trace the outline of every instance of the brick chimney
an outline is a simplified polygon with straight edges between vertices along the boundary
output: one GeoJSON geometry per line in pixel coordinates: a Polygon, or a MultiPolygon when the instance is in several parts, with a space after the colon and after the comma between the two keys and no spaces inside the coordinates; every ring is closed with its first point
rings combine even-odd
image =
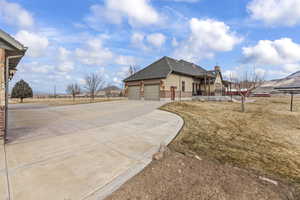
{"type": "Polygon", "coordinates": [[[216,71],[220,72],[221,70],[222,69],[218,66],[216,66],[214,67],[215,71],[216,71]]]}

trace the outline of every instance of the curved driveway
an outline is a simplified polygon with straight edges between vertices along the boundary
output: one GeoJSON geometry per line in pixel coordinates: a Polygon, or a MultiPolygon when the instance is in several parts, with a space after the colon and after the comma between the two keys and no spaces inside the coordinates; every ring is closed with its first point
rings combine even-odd
{"type": "MultiPolygon", "coordinates": [[[[158,149],[161,143],[169,143],[174,137],[182,126],[183,122],[181,118],[173,114],[155,109],[163,104],[159,102],[133,101],[120,101],[71,106],[51,107],[40,105],[12,105],[9,110],[9,143],[6,147],[6,157],[7,169],[0,165],[0,198],[10,196],[10,200],[61,200],[102,199],[129,178],[137,173],[150,162],[152,156],[158,149]],[[6,172],[8,177],[6,181],[6,172]]],[[[3,164],[4,156],[0,154],[0,160],[3,164]]]]}

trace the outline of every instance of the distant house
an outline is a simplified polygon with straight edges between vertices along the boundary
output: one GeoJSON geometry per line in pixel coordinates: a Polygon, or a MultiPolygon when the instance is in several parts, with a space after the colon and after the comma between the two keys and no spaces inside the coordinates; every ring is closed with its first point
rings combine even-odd
{"type": "Polygon", "coordinates": [[[104,90],[100,90],[103,91],[105,96],[110,97],[119,97],[121,95],[122,91],[121,89],[116,86],[113,85],[109,86],[106,87],[102,89],[104,90]]]}
{"type": "Polygon", "coordinates": [[[223,80],[220,67],[216,66],[213,70],[207,70],[193,63],[182,60],[178,60],[165,56],[129,77],[124,80],[125,84],[125,94],[129,99],[136,100],[144,99],[147,100],[167,100],[190,99],[194,96],[198,95],[211,96],[222,96],[225,92],[226,82],[223,80]]]}

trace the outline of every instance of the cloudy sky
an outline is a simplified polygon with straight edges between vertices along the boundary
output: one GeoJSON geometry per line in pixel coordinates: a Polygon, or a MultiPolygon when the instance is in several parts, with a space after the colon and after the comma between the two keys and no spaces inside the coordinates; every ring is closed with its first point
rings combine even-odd
{"type": "Polygon", "coordinates": [[[58,92],[64,92],[67,84],[75,82],[84,84],[84,76],[90,73],[98,73],[102,75],[108,84],[113,84],[121,86],[122,79],[126,76],[129,66],[133,65],[142,68],[165,55],[179,59],[184,59],[194,62],[207,69],[212,69],[216,63],[221,66],[225,76],[230,74],[234,76],[243,69],[255,69],[256,73],[266,74],[267,79],[282,77],[300,69],[300,0],[149,0],[83,0],[79,1],[67,0],[0,0],[0,28],[9,33],[29,48],[26,56],[19,65],[17,74],[14,78],[13,83],[22,78],[29,82],[35,91],[44,92],[52,92],[55,84],[58,92]]]}

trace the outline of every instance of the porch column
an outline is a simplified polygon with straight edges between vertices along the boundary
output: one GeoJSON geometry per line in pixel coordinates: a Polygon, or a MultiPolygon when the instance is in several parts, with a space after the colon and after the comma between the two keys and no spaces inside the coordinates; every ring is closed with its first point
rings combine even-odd
{"type": "Polygon", "coordinates": [[[0,49],[0,145],[3,144],[4,144],[5,140],[5,103],[5,50],[1,48],[0,49]]]}

